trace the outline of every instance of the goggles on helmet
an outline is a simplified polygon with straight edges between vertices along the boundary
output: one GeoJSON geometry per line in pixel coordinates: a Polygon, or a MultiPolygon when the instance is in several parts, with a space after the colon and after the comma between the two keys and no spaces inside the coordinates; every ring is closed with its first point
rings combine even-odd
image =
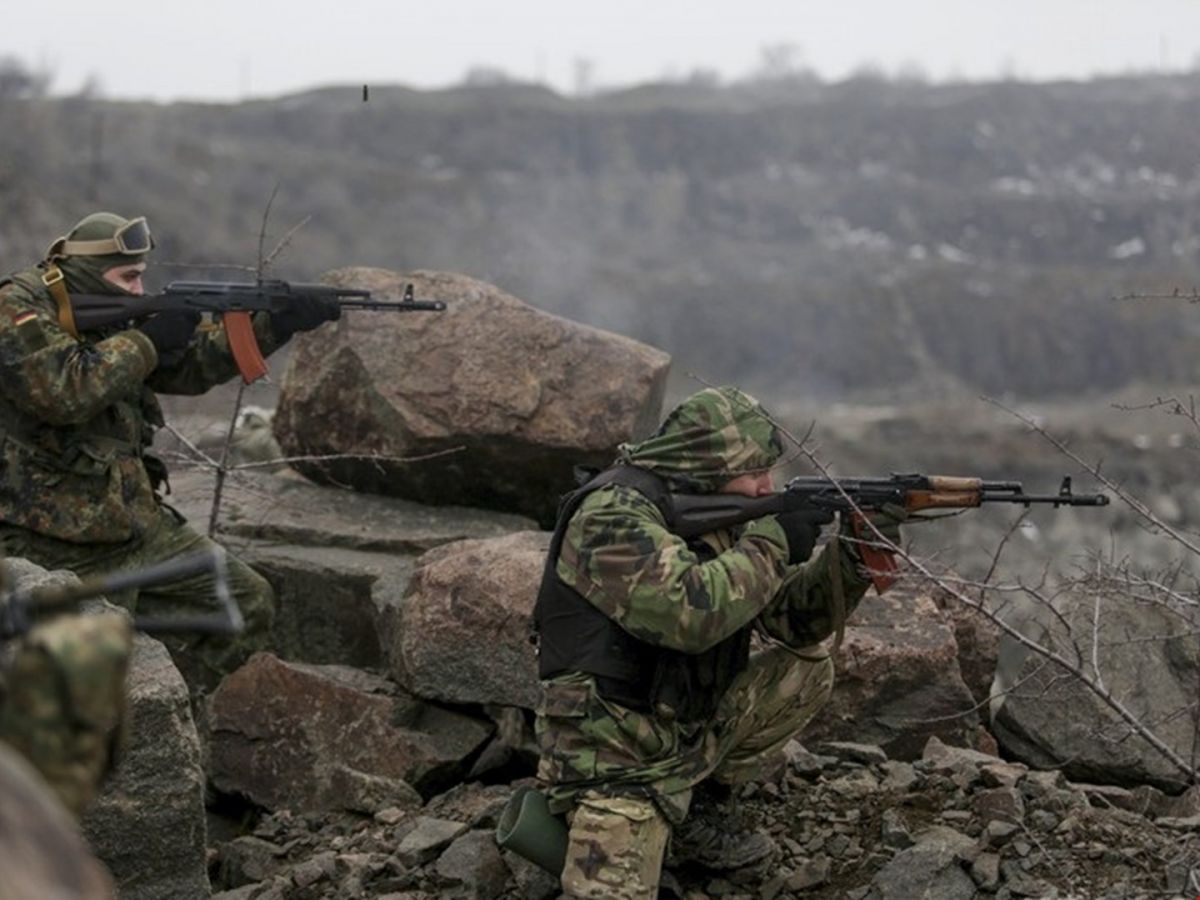
{"type": "Polygon", "coordinates": [[[140,255],[147,253],[155,244],[145,217],[137,217],[119,228],[110,239],[73,241],[64,237],[55,241],[51,248],[50,256],[100,256],[113,254],[140,255]]]}

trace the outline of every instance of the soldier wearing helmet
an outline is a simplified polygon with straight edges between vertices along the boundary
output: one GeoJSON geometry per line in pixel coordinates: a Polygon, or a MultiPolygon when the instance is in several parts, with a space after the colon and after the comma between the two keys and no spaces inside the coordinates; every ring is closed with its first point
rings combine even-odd
{"type": "MultiPolygon", "coordinates": [[[[223,330],[197,330],[199,314],[185,309],[162,312],[130,327],[76,334],[70,314],[71,293],[141,295],[147,256],[155,245],[147,220],[99,212],[86,217],[50,246],[45,261],[0,281],[0,507],[0,547],[8,556],[23,557],[49,569],[65,569],[84,575],[138,567],[202,549],[210,542],[164,502],[167,467],[149,451],[156,429],[165,424],[156,393],[197,395],[238,373],[223,330]]],[[[206,690],[268,642],[275,598],[267,581],[243,563],[230,558],[230,587],[246,621],[245,631],[236,639],[200,635],[167,644],[194,692],[206,690]]],[[[297,333],[338,317],[337,306],[315,298],[278,314],[256,313],[253,325],[261,348],[268,354],[297,333]]],[[[197,598],[212,597],[210,576],[198,575],[169,585],[109,598],[131,610],[151,605],[156,613],[195,604],[197,598]]]]}

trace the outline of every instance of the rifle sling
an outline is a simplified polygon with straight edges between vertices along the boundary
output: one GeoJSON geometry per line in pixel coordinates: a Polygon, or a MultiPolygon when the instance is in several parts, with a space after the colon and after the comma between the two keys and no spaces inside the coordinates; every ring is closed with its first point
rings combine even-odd
{"type": "Polygon", "coordinates": [[[66,288],[62,271],[52,263],[48,263],[46,272],[41,276],[42,283],[49,291],[56,303],[58,312],[58,321],[61,328],[75,338],[79,340],[79,333],[76,325],[69,295],[66,288]]]}

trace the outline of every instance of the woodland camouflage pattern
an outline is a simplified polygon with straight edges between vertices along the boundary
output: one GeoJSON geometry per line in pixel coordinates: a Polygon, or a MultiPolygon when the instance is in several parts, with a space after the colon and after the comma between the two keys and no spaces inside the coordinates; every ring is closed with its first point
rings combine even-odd
{"type": "MultiPolygon", "coordinates": [[[[190,529],[156,494],[167,474],[164,465],[146,452],[164,419],[154,391],[195,396],[238,374],[223,329],[198,332],[190,348],[163,362],[148,337],[135,329],[88,333],[78,340],[59,326],[55,301],[41,280],[45,264],[17,273],[0,290],[0,412],[0,550],[52,569],[66,568],[84,576],[146,565],[209,546],[209,540],[190,529]]],[[[210,686],[255,651],[267,646],[274,601],[270,585],[243,563],[229,557],[231,588],[246,620],[246,629],[236,638],[205,636],[170,641],[171,650],[191,650],[196,664],[175,656],[189,683],[210,686]]],[[[152,597],[155,614],[213,596],[211,576],[203,575],[170,585],[110,599],[133,610],[139,597],[152,597]]],[[[100,290],[97,273],[83,268],[72,283],[72,258],[59,261],[72,289],[100,290]]],[[[265,355],[278,347],[266,314],[255,315],[254,330],[265,355]]]]}
{"type": "MultiPolygon", "coordinates": [[[[15,274],[12,283],[0,289],[0,379],[5,386],[0,405],[0,521],[63,540],[84,543],[118,543],[138,537],[157,516],[158,503],[143,455],[156,429],[165,423],[154,391],[195,396],[237,374],[223,329],[199,333],[191,349],[161,368],[153,343],[138,330],[126,330],[86,335],[84,340],[75,339],[58,325],[56,304],[41,280],[41,267],[15,274]]],[[[266,315],[255,318],[255,331],[264,353],[277,348],[266,315]]]]}
{"type": "Polygon", "coordinates": [[[4,650],[11,659],[0,671],[0,739],[13,747],[35,766],[65,807],[77,817],[84,811],[99,783],[115,763],[126,738],[125,677],[132,648],[132,630],[126,615],[108,614],[63,616],[39,625],[4,650]]]}
{"type": "Polygon", "coordinates": [[[729,480],[739,475],[768,471],[779,461],[784,447],[778,430],[758,402],[737,389],[725,387],[702,390],[674,409],[653,436],[637,444],[622,444],[618,451],[618,461],[652,471],[666,479],[671,488],[678,492],[710,493],[718,491],[729,480]]]}
{"type": "MultiPolygon", "coordinates": [[[[593,677],[575,672],[545,682],[537,724],[541,756],[539,773],[555,813],[570,810],[584,790],[610,797],[650,798],[670,823],[679,824],[686,814],[693,786],[708,777],[731,783],[753,778],[768,756],[800,730],[827,698],[832,682],[832,664],[813,647],[833,633],[830,566],[839,558],[847,613],[853,610],[870,584],[859,572],[855,551],[845,544],[837,555],[826,546],[804,565],[788,566],[785,533],[772,517],[704,537],[715,556],[707,561],[667,529],[657,506],[633,488],[613,484],[588,494],[567,527],[557,568],[558,576],[626,630],[644,641],[692,654],[701,652],[751,623],[774,647],[757,653],[721,701],[713,720],[687,729],[668,714],[640,714],[600,698],[593,677]]],[[[620,448],[620,460],[656,471],[677,489],[710,493],[737,475],[770,469],[782,454],[781,442],[769,417],[753,399],[733,388],[708,388],[691,397],[673,411],[653,438],[620,448]]]]}

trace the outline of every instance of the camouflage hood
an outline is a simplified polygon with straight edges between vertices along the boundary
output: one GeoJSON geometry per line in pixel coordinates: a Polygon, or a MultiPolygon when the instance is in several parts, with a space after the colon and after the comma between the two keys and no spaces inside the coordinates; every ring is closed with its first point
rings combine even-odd
{"type": "Polygon", "coordinates": [[[688,398],[673,409],[655,434],[640,443],[621,444],[617,461],[653,471],[666,479],[673,489],[707,494],[715,492],[731,479],[743,474],[765,471],[773,467],[782,454],[782,441],[777,428],[759,402],[734,387],[705,388],[688,398]]]}

